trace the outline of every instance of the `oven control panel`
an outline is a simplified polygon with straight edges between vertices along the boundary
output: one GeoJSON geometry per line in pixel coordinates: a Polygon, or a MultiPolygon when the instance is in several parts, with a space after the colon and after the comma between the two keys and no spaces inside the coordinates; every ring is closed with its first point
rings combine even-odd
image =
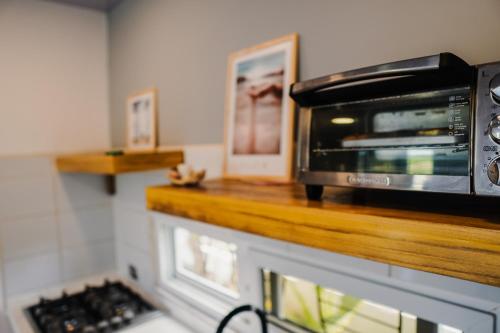
{"type": "Polygon", "coordinates": [[[497,74],[491,79],[490,84],[490,93],[492,98],[495,103],[500,104],[500,74],[497,74]]]}
{"type": "Polygon", "coordinates": [[[475,116],[474,167],[474,190],[477,195],[491,195],[500,196],[500,62],[498,63],[487,64],[478,66],[475,116]]]}

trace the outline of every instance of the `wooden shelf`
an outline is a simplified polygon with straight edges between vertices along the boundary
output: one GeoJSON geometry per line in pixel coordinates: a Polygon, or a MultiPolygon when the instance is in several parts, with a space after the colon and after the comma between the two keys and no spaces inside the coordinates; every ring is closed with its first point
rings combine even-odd
{"type": "Polygon", "coordinates": [[[78,154],[57,156],[56,161],[56,166],[59,171],[69,173],[85,173],[106,175],[106,189],[109,194],[114,194],[116,191],[115,176],[123,173],[147,171],[167,168],[175,166],[180,163],[183,163],[184,157],[183,151],[163,151],[161,152],[127,152],[123,155],[111,156],[107,155],[103,152],[97,153],[78,154]]]}
{"type": "Polygon", "coordinates": [[[204,183],[202,188],[179,188],[168,186],[147,188],[147,205],[150,210],[175,215],[254,234],[389,264],[430,272],[500,287],[500,221],[495,210],[499,203],[495,201],[467,196],[422,194],[409,194],[405,192],[362,192],[363,197],[357,196],[357,192],[342,190],[327,190],[323,202],[312,202],[305,199],[301,185],[254,185],[237,181],[219,180],[204,183]],[[353,202],[364,200],[362,204],[353,202]]]}
{"type": "Polygon", "coordinates": [[[63,172],[80,173],[87,173],[109,175],[115,175],[123,173],[145,171],[172,167],[183,162],[183,151],[166,151],[164,152],[151,152],[127,153],[117,156],[109,156],[103,153],[80,154],[59,156],[56,160],[56,164],[59,171],[63,172]]]}

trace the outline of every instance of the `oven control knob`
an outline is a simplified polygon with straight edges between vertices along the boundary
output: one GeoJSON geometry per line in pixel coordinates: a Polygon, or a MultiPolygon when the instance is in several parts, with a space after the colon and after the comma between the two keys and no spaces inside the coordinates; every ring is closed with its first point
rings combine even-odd
{"type": "Polygon", "coordinates": [[[498,115],[491,120],[488,126],[488,130],[489,134],[493,141],[494,141],[499,144],[500,144],[500,115],[498,115]]]}
{"type": "Polygon", "coordinates": [[[500,158],[497,158],[490,163],[488,167],[487,172],[488,177],[492,183],[496,185],[500,185],[500,168],[499,164],[500,162],[500,158]]]}
{"type": "Polygon", "coordinates": [[[500,104],[500,74],[496,74],[490,82],[490,91],[492,99],[498,104],[500,104]]]}

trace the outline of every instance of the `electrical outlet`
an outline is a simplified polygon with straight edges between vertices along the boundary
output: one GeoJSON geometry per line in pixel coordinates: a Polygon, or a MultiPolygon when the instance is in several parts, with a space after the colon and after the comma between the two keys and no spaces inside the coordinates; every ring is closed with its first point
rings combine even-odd
{"type": "Polygon", "coordinates": [[[139,279],[138,274],[138,272],[135,266],[129,264],[128,267],[128,271],[129,275],[132,279],[137,281],[139,279]]]}

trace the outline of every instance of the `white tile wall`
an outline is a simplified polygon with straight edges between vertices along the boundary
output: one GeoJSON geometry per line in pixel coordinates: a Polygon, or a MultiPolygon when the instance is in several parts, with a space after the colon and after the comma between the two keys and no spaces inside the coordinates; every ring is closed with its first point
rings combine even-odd
{"type": "Polygon", "coordinates": [[[63,248],[71,248],[77,246],[88,246],[96,242],[108,241],[114,239],[114,230],[111,205],[94,206],[84,209],[77,209],[70,211],[62,211],[59,215],[61,242],[63,248]]]}
{"type": "Polygon", "coordinates": [[[137,272],[137,283],[148,292],[153,293],[156,282],[156,270],[154,262],[154,257],[148,252],[142,251],[122,243],[117,243],[117,248],[118,257],[117,261],[119,274],[130,279],[129,270],[130,265],[134,266],[137,272]]]}
{"type": "Polygon", "coordinates": [[[58,252],[57,226],[54,215],[49,215],[37,217],[6,221],[0,225],[0,231],[2,249],[5,260],[14,260],[20,258],[44,254],[58,252]]]}
{"type": "Polygon", "coordinates": [[[117,240],[120,242],[133,247],[144,252],[149,252],[151,243],[150,226],[150,222],[147,214],[143,211],[139,211],[131,209],[125,204],[117,201],[114,205],[114,217],[117,224],[116,233],[117,240]]]}
{"type": "MultiPolygon", "coordinates": [[[[167,184],[166,170],[121,175],[117,177],[117,194],[111,197],[106,193],[104,177],[84,174],[61,174],[55,171],[52,157],[18,157],[0,158],[0,247],[3,259],[0,263],[0,272],[4,278],[5,291],[9,296],[92,274],[115,269],[115,258],[120,272],[128,277],[128,265],[134,265],[138,271],[139,283],[152,292],[155,280],[155,270],[152,249],[152,230],[145,204],[145,188],[152,185],[167,184]]],[[[207,168],[207,178],[220,177],[222,170],[222,145],[200,145],[184,147],[185,161],[197,169],[207,168]]]]}
{"type": "Polygon", "coordinates": [[[201,145],[185,146],[184,149],[185,163],[190,165],[197,169],[206,169],[207,171],[206,178],[209,179],[219,178],[222,176],[223,166],[223,145],[213,144],[211,145],[201,145]]]}
{"type": "Polygon", "coordinates": [[[55,208],[54,206],[53,183],[51,177],[43,176],[41,177],[24,177],[4,179],[0,183],[0,219],[2,220],[26,217],[33,217],[53,213],[55,208]]]}
{"type": "Polygon", "coordinates": [[[102,242],[96,242],[88,246],[82,246],[70,248],[66,248],[62,250],[62,255],[63,259],[62,264],[62,277],[63,281],[70,281],[85,276],[92,275],[110,270],[114,268],[115,253],[114,252],[114,239],[102,242]]]}
{"type": "MultiPolygon", "coordinates": [[[[119,273],[129,278],[129,265],[133,265],[138,273],[138,283],[148,291],[152,291],[156,281],[155,255],[153,251],[152,223],[146,209],[145,190],[147,186],[167,184],[166,170],[149,172],[126,174],[117,176],[117,193],[114,198],[114,215],[116,242],[117,263],[119,273]]],[[[196,169],[207,169],[207,179],[220,177],[222,173],[222,162],[223,150],[222,145],[197,145],[183,147],[185,158],[185,163],[196,169]]]]}
{"type": "MultiPolygon", "coordinates": [[[[143,181],[145,186],[148,187],[148,186],[163,185],[167,184],[170,182],[166,179],[168,170],[161,170],[159,171],[154,171],[143,173],[144,176],[143,181]]],[[[145,187],[141,192],[142,197],[145,198],[145,187]]]]}
{"type": "Polygon", "coordinates": [[[60,283],[60,273],[59,256],[57,252],[42,255],[26,257],[18,260],[4,261],[6,292],[8,297],[13,295],[43,288],[60,283]]]}
{"type": "Polygon", "coordinates": [[[90,174],[56,174],[55,181],[56,205],[60,211],[72,211],[81,208],[87,208],[92,206],[105,205],[110,205],[112,200],[105,190],[106,186],[105,179],[104,177],[90,174]]]}
{"type": "Polygon", "coordinates": [[[0,158],[0,249],[3,258],[0,264],[0,274],[3,274],[3,288],[7,297],[58,284],[67,280],[114,269],[114,234],[111,199],[105,191],[103,176],[59,174],[54,168],[53,157],[42,157],[0,158]]]}
{"type": "Polygon", "coordinates": [[[158,172],[158,171],[153,172],[119,175],[117,180],[118,190],[113,203],[113,214],[115,226],[116,248],[118,270],[121,275],[130,278],[129,273],[129,266],[133,264],[138,274],[137,283],[147,291],[152,292],[155,282],[155,271],[153,263],[153,256],[151,240],[151,227],[147,212],[145,208],[145,194],[144,190],[146,186],[151,184],[152,180],[166,182],[164,175],[166,171],[158,172]]]}
{"type": "MultiPolygon", "coordinates": [[[[146,182],[144,173],[126,173],[128,174],[123,174],[116,177],[116,193],[114,197],[114,203],[118,202],[128,206],[137,210],[145,211],[146,200],[145,199],[145,186],[146,182]]],[[[158,171],[153,172],[158,174],[158,171]]]]}

